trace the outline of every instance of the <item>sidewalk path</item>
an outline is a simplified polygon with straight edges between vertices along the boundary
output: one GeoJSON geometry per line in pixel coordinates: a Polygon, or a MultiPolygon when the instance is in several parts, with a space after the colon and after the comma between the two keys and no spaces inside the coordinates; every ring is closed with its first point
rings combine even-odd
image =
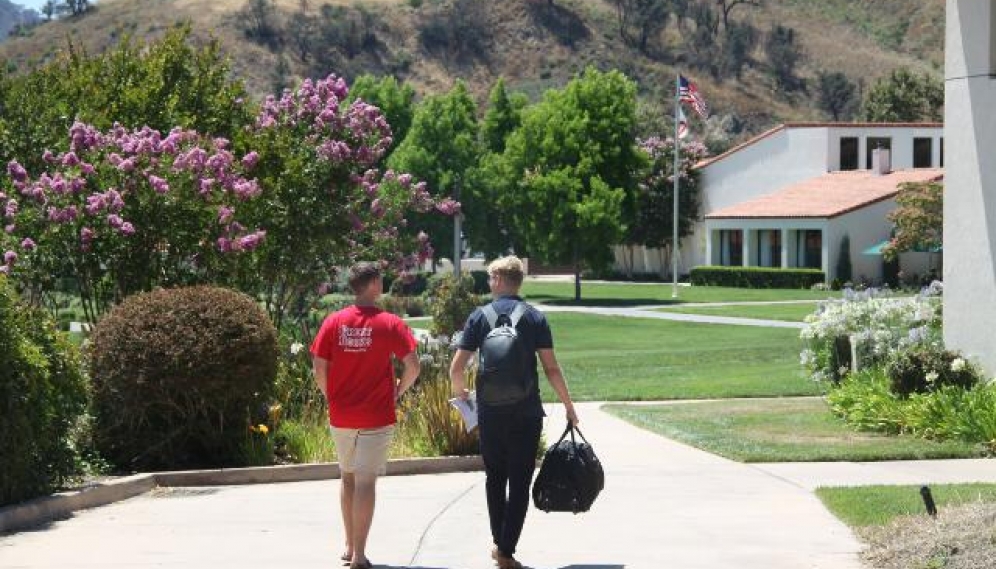
{"type": "MultiPolygon", "coordinates": [[[[590,513],[578,515],[530,512],[517,556],[534,569],[859,569],[859,544],[849,529],[827,512],[809,489],[821,484],[886,483],[930,483],[946,481],[996,481],[996,461],[981,460],[920,462],[747,465],[733,462],[639,429],[601,411],[598,403],[579,404],[581,427],[603,461],[607,486],[590,513]]],[[[163,489],[126,501],[82,512],[39,529],[0,537],[0,568],[15,569],[154,567],[172,569],[337,568],[341,545],[336,480],[249,486],[163,489]]],[[[482,472],[428,476],[388,477],[380,481],[378,507],[368,553],[378,566],[390,569],[492,569],[482,472]]],[[[563,407],[547,405],[546,440],[552,444],[564,429],[563,407]]]]}
{"type": "Polygon", "coordinates": [[[805,327],[806,323],[798,322],[706,315],[689,314],[673,312],[664,312],[652,310],[647,307],[619,308],[613,307],[575,306],[543,305],[533,305],[543,312],[573,312],[599,315],[657,319],[697,323],[770,327],[801,329],[805,327]]]}

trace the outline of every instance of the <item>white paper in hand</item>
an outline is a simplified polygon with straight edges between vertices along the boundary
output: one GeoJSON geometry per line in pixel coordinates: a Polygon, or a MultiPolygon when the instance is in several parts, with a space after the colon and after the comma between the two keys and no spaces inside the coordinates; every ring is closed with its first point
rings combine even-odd
{"type": "Polygon", "coordinates": [[[448,400],[460,413],[465,423],[466,432],[470,432],[478,425],[478,420],[476,398],[476,391],[470,391],[467,399],[453,398],[448,400]]]}

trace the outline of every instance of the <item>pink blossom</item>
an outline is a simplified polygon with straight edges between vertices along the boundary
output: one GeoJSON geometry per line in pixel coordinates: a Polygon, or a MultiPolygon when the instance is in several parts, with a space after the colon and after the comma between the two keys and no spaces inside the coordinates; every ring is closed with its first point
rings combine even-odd
{"type": "Polygon", "coordinates": [[[5,226],[4,231],[8,234],[13,234],[16,230],[16,225],[12,224],[9,224],[5,226]]]}
{"type": "Polygon", "coordinates": [[[123,222],[119,230],[122,234],[126,236],[130,236],[134,234],[136,230],[132,223],[128,222],[123,222]]]}
{"type": "Polygon", "coordinates": [[[449,198],[447,198],[437,204],[436,205],[436,209],[441,213],[448,216],[454,215],[460,212],[461,204],[449,198]]]}
{"type": "Polygon", "coordinates": [[[135,166],[135,162],[133,158],[129,158],[121,161],[117,166],[118,170],[125,172],[130,172],[134,170],[135,166]]]}
{"type": "Polygon", "coordinates": [[[87,227],[83,227],[80,231],[80,238],[81,242],[84,246],[88,246],[92,241],[95,236],[95,232],[91,228],[87,227]]]}
{"type": "Polygon", "coordinates": [[[16,181],[23,182],[27,179],[27,171],[15,160],[11,160],[7,166],[8,175],[16,181]]]}
{"type": "Polygon", "coordinates": [[[9,218],[14,216],[18,213],[19,209],[18,202],[12,199],[8,200],[5,206],[5,216],[9,218]]]}
{"type": "Polygon", "coordinates": [[[221,237],[217,239],[217,247],[221,252],[226,253],[233,251],[232,242],[229,238],[221,237]]]}
{"type": "Polygon", "coordinates": [[[262,242],[265,238],[266,234],[265,230],[260,230],[242,237],[238,241],[240,250],[249,251],[256,249],[262,242]]]}
{"type": "Polygon", "coordinates": [[[49,163],[53,163],[57,160],[55,156],[51,151],[46,149],[43,154],[42,158],[45,162],[49,163]]]}
{"type": "Polygon", "coordinates": [[[5,265],[0,265],[0,274],[5,275],[9,275],[11,271],[10,267],[9,267],[5,265]]]}
{"type": "Polygon", "coordinates": [[[255,167],[258,162],[259,158],[259,154],[255,151],[251,151],[242,158],[242,165],[247,169],[251,169],[255,167]]]}
{"type": "Polygon", "coordinates": [[[371,213],[377,218],[381,218],[385,215],[385,210],[380,199],[378,198],[373,200],[371,204],[371,213]]]}
{"type": "Polygon", "coordinates": [[[408,189],[412,182],[412,175],[407,173],[402,173],[398,178],[399,183],[406,189],[408,189]]]}
{"type": "Polygon", "coordinates": [[[62,165],[67,167],[71,167],[79,165],[80,161],[78,157],[75,152],[70,151],[63,155],[61,161],[62,165]]]}
{"type": "Polygon", "coordinates": [[[108,223],[111,227],[116,229],[122,227],[123,223],[123,219],[117,214],[111,214],[106,217],[108,223]]]}
{"type": "Polygon", "coordinates": [[[9,266],[13,266],[16,262],[18,258],[17,253],[11,250],[7,250],[4,255],[4,260],[5,264],[9,266]]]}
{"type": "Polygon", "coordinates": [[[208,194],[212,191],[212,187],[215,181],[213,178],[204,178],[199,181],[199,194],[204,195],[208,194]]]}
{"type": "Polygon", "coordinates": [[[36,243],[30,238],[24,238],[21,243],[21,248],[27,251],[33,251],[36,247],[36,243]]]}
{"type": "Polygon", "coordinates": [[[231,222],[234,213],[234,209],[226,206],[220,206],[218,213],[218,222],[223,225],[231,222]]]}
{"type": "Polygon", "coordinates": [[[239,199],[244,201],[258,196],[262,191],[255,180],[239,180],[234,185],[234,191],[239,199]]]}
{"type": "Polygon", "coordinates": [[[148,176],[148,180],[154,191],[160,194],[164,194],[169,192],[170,188],[166,180],[160,177],[153,175],[148,176]]]}

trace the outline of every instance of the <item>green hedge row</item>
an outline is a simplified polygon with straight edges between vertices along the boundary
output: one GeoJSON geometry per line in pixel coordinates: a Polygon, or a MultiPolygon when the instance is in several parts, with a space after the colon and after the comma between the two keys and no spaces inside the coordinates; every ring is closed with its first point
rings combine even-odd
{"type": "Polygon", "coordinates": [[[825,282],[825,274],[822,270],[810,269],[790,269],[755,267],[699,266],[692,269],[690,277],[692,285],[721,286],[748,288],[809,288],[816,284],[825,282]]]}
{"type": "Polygon", "coordinates": [[[88,392],[87,381],[81,370],[78,352],[45,314],[29,308],[20,302],[4,277],[0,275],[0,506],[15,503],[52,492],[78,473],[81,420],[87,406],[88,392]]]}

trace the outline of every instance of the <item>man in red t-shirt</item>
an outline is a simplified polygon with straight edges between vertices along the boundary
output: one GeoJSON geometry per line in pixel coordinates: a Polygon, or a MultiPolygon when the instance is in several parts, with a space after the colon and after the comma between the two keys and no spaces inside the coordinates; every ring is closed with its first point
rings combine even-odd
{"type": "Polygon", "coordinates": [[[400,318],[377,307],[375,303],[384,291],[379,265],[363,262],[350,268],[349,283],[355,295],[355,304],[327,317],[311,346],[316,383],[328,402],[331,429],[335,439],[342,480],[340,498],[346,541],[346,551],[341,558],[353,569],[368,569],[372,566],[366,555],[366,544],[374,513],[376,480],[386,467],[387,455],[396,420],[395,405],[397,398],[414,384],[420,370],[415,341],[407,324],[400,318]],[[392,356],[403,362],[404,370],[400,380],[395,380],[392,356]]]}

